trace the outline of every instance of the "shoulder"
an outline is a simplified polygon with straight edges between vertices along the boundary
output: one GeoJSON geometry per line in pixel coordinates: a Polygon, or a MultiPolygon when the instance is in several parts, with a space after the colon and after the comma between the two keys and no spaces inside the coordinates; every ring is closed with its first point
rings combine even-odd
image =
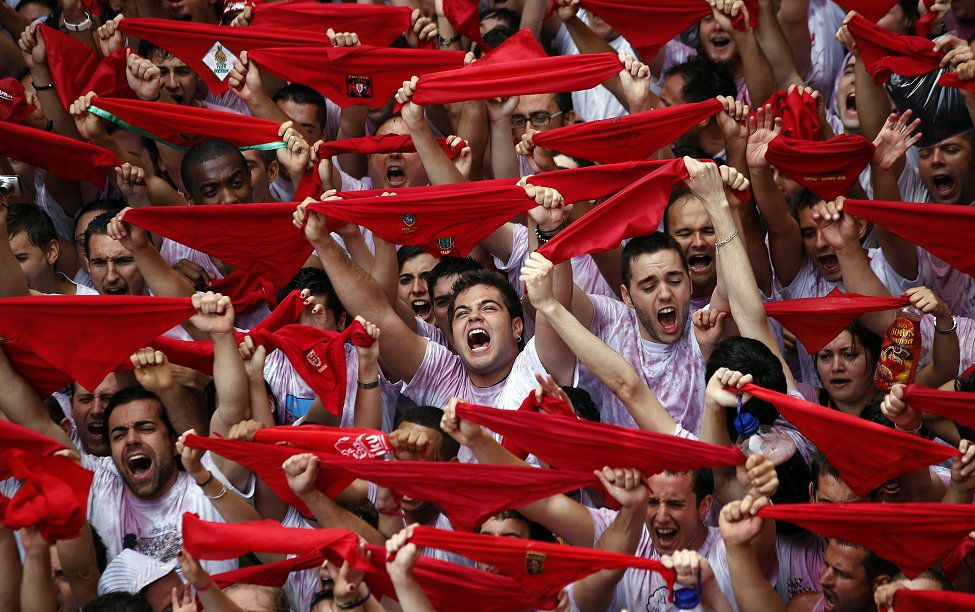
{"type": "Polygon", "coordinates": [[[816,591],[809,591],[796,596],[791,600],[786,608],[788,612],[808,612],[814,610],[823,596],[822,592],[816,591]]]}

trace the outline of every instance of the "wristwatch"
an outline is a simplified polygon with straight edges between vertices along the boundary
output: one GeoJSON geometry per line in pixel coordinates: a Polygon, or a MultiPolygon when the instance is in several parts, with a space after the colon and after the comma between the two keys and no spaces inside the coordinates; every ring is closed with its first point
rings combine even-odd
{"type": "Polygon", "coordinates": [[[71,23],[64,19],[62,21],[65,28],[69,31],[77,32],[90,30],[94,25],[90,11],[85,11],[85,19],[76,24],[71,23]]]}

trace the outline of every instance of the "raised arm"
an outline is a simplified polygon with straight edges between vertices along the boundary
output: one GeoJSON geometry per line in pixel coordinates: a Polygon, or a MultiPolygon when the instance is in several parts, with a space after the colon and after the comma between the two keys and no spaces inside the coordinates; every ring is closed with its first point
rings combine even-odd
{"type": "Polygon", "coordinates": [[[368,347],[355,346],[358,360],[358,374],[356,396],[354,411],[354,427],[378,430],[382,428],[382,403],[378,362],[380,329],[360,316],[355,319],[361,323],[373,341],[372,345],[368,347]]]}
{"type": "Polygon", "coordinates": [[[15,370],[4,352],[0,349],[0,387],[3,391],[0,395],[0,412],[11,422],[26,427],[52,438],[67,448],[74,448],[74,444],[65,432],[51,419],[46,408],[33,387],[15,370]]]}
{"type": "Polygon", "coordinates": [[[390,538],[386,542],[387,559],[386,568],[394,587],[398,601],[402,609],[414,612],[435,612],[435,610],[414,576],[413,569],[420,555],[420,548],[408,541],[412,536],[413,524],[390,538]]]}
{"type": "Polygon", "coordinates": [[[755,31],[751,26],[748,18],[747,11],[743,4],[726,0],[708,0],[712,7],[712,15],[737,46],[744,75],[749,100],[759,104],[769,98],[776,89],[776,82],[770,62],[758,42],[755,31]],[[745,31],[741,32],[731,25],[731,18],[735,17],[740,12],[745,12],[745,31]]]}
{"type": "Polygon", "coordinates": [[[759,509],[771,503],[767,498],[754,498],[748,495],[744,500],[731,502],[723,507],[719,519],[721,534],[726,546],[728,567],[738,609],[744,611],[785,612],[786,606],[764,575],[760,565],[760,560],[750,544],[762,531],[766,521],[756,516],[759,509]]]}
{"type": "Polygon", "coordinates": [[[178,434],[190,429],[206,431],[206,423],[193,401],[185,391],[174,379],[173,370],[165,354],[150,347],[145,347],[138,350],[130,356],[130,360],[135,369],[136,380],[141,386],[157,395],[161,400],[168,419],[178,434]]]}
{"type": "Polygon", "coordinates": [[[408,128],[414,145],[426,171],[431,183],[435,185],[466,182],[466,179],[446,154],[437,142],[430,127],[426,121],[424,107],[416,104],[411,101],[415,92],[418,77],[414,77],[409,81],[405,82],[395,95],[396,101],[403,105],[402,111],[402,117],[408,128]]]}

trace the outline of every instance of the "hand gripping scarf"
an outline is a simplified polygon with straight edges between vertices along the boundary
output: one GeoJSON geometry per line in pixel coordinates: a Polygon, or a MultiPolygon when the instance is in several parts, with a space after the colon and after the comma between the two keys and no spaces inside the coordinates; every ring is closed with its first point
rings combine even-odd
{"type": "Polygon", "coordinates": [[[149,341],[195,314],[190,299],[135,296],[50,296],[7,298],[0,300],[0,335],[34,353],[55,367],[59,368],[87,389],[93,389],[124,360],[136,350],[147,345],[149,341]],[[77,352],[77,340],[82,337],[92,338],[82,357],[77,352]]]}
{"type": "Polygon", "coordinates": [[[793,138],[780,134],[768,144],[765,159],[787,176],[826,201],[830,201],[848,193],[873,157],[875,150],[874,144],[861,136],[842,134],[821,142],[793,138]]]}
{"type": "MultiPolygon", "coordinates": [[[[646,62],[651,60],[660,48],[677,35],[703,18],[711,15],[710,6],[703,0],[583,0],[582,7],[596,14],[608,23],[628,41],[646,62]]],[[[756,0],[745,0],[745,5],[748,11],[750,24],[754,28],[758,26],[759,4],[756,0]]],[[[731,21],[736,30],[745,31],[744,13],[740,13],[731,21]]]]}
{"type": "Polygon", "coordinates": [[[968,535],[975,523],[975,506],[968,505],[933,503],[908,503],[886,504],[875,503],[829,504],[785,504],[768,506],[761,509],[757,516],[793,523],[823,536],[856,543],[898,566],[908,578],[913,578],[928,568],[968,535]]]}
{"type": "Polygon", "coordinates": [[[962,392],[944,391],[911,384],[906,387],[904,399],[911,407],[918,412],[933,414],[950,419],[970,428],[975,428],[975,392],[962,392]]]}
{"type": "Polygon", "coordinates": [[[797,427],[801,433],[825,454],[844,480],[858,495],[865,496],[887,481],[907,472],[943,462],[948,458],[960,456],[957,449],[889,428],[828,408],[747,383],[741,390],[773,404],[785,419],[797,427]]]}
{"type": "Polygon", "coordinates": [[[127,130],[145,136],[179,150],[187,150],[190,146],[207,139],[224,139],[241,149],[270,150],[285,147],[284,143],[278,135],[279,124],[262,118],[209,109],[137,100],[118,100],[98,97],[94,99],[89,111],[127,130]]]}
{"type": "Polygon", "coordinates": [[[89,46],[56,29],[41,24],[39,31],[44,40],[48,64],[54,86],[62,105],[66,109],[81,96],[93,91],[100,96],[120,98],[134,98],[136,94],[128,87],[125,49],[118,50],[103,59],[89,46]]]}
{"type": "Polygon", "coordinates": [[[118,30],[148,41],[170,52],[189,66],[200,76],[215,95],[223,94],[229,89],[226,80],[239,53],[268,47],[329,46],[330,42],[324,32],[314,33],[303,31],[262,29],[250,27],[231,27],[153,18],[125,18],[118,23],[118,30]]]}
{"type": "Polygon", "coordinates": [[[330,28],[337,32],[355,32],[363,44],[378,46],[388,46],[409,28],[412,11],[409,7],[366,4],[324,4],[313,2],[288,2],[271,4],[259,4],[253,9],[252,28],[282,31],[304,30],[319,34],[330,28]]]}
{"type": "Polygon", "coordinates": [[[602,570],[633,568],[659,573],[666,579],[669,590],[673,590],[674,572],[665,568],[659,561],[603,550],[558,544],[518,538],[446,531],[426,526],[416,526],[409,542],[417,545],[452,552],[491,566],[503,574],[514,578],[528,594],[546,599],[545,609],[556,606],[558,592],[570,583],[602,570]]]}
{"type": "Polygon", "coordinates": [[[336,454],[358,460],[382,458],[393,450],[388,437],[384,432],[369,429],[355,428],[340,428],[307,424],[300,427],[288,426],[279,426],[261,429],[253,436],[256,443],[271,444],[336,454]]]}
{"type": "Polygon", "coordinates": [[[354,47],[324,47],[319,44],[299,47],[271,46],[253,50],[248,56],[264,70],[281,78],[306,85],[320,91],[342,108],[358,105],[379,108],[386,104],[403,84],[413,76],[449,70],[463,66],[464,52],[451,51],[360,46],[354,47]]]}
{"type": "Polygon", "coordinates": [[[8,448],[0,454],[0,471],[22,482],[20,489],[10,499],[0,496],[0,523],[11,529],[17,529],[32,525],[37,527],[44,539],[50,542],[58,540],[76,538],[87,521],[88,495],[93,476],[92,472],[83,468],[71,459],[61,456],[38,457],[21,448],[8,448]]]}
{"type": "Polygon", "coordinates": [[[442,5],[445,19],[454,27],[455,31],[481,46],[484,45],[480,32],[479,4],[477,0],[443,0],[442,5]]]}
{"type": "MultiPolygon", "coordinates": [[[[577,417],[572,408],[564,402],[549,395],[544,395],[541,402],[537,401],[534,393],[532,391],[519,407],[517,411],[530,411],[548,414],[555,414],[570,418],[576,419],[577,417]]],[[[524,450],[509,438],[505,436],[501,443],[503,447],[521,460],[525,460],[530,453],[524,450]]]]}
{"type": "Polygon", "coordinates": [[[861,218],[878,224],[945,261],[957,269],[970,275],[975,275],[975,250],[971,249],[968,238],[975,229],[975,208],[950,204],[914,203],[873,200],[846,200],[843,210],[861,218]]]}
{"type": "Polygon", "coordinates": [[[580,123],[538,133],[532,137],[535,145],[580,158],[600,162],[620,162],[645,159],[683,134],[690,128],[722,111],[721,103],[714,98],[703,102],[677,105],[608,119],[580,123]]]}
{"type": "Polygon", "coordinates": [[[27,104],[24,86],[18,81],[12,77],[0,78],[0,121],[18,124],[32,113],[36,106],[27,104]]]}
{"type": "Polygon", "coordinates": [[[106,169],[120,166],[121,162],[109,151],[100,147],[45,131],[7,122],[0,122],[0,156],[10,157],[14,159],[33,166],[46,169],[56,176],[67,181],[87,181],[100,189],[105,187],[106,169]]]}
{"type": "Polygon", "coordinates": [[[208,286],[208,290],[230,296],[233,302],[235,313],[244,314],[251,312],[264,303],[271,309],[276,305],[276,291],[272,284],[258,276],[249,273],[244,270],[236,270],[226,277],[214,281],[208,286]]]}
{"type": "Polygon", "coordinates": [[[843,293],[836,288],[825,297],[813,298],[803,298],[765,303],[766,314],[775,319],[798,338],[809,354],[815,354],[834,339],[854,321],[865,313],[901,308],[909,304],[909,300],[905,298],[886,298],[843,293]]]}
{"type": "Polygon", "coordinates": [[[818,140],[820,127],[817,104],[812,95],[796,87],[791,92],[781,91],[775,92],[765,104],[771,104],[774,116],[782,118],[783,126],[781,133],[794,138],[804,140],[818,140]]]}

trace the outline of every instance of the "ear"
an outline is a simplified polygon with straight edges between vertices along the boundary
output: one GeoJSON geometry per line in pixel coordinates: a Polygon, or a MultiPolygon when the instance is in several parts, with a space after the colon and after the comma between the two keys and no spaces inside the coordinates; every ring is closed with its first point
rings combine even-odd
{"type": "Polygon", "coordinates": [[[59,424],[58,422],[59,427],[64,431],[66,435],[70,438],[73,430],[73,426],[70,420],[64,417],[59,424]]]}
{"type": "Polygon", "coordinates": [[[858,238],[862,241],[866,234],[868,230],[868,224],[865,220],[858,218],[857,222],[858,230],[858,238]]]}
{"type": "Polygon", "coordinates": [[[813,484],[811,481],[808,486],[809,499],[809,503],[815,503],[814,490],[813,484]]]}
{"type": "Polygon", "coordinates": [[[279,163],[276,159],[267,166],[268,184],[272,183],[276,180],[280,173],[280,168],[279,163]]]}
{"type": "Polygon", "coordinates": [[[881,574],[876,577],[873,582],[871,586],[871,591],[875,591],[878,587],[890,583],[891,581],[891,577],[885,574],[881,574]]]}
{"type": "Polygon", "coordinates": [[[708,495],[700,502],[698,509],[698,516],[701,521],[705,521],[710,512],[714,499],[712,495],[708,495]]]}
{"type": "Polygon", "coordinates": [[[626,284],[621,284],[620,290],[620,294],[624,303],[629,307],[633,308],[633,304],[626,284]]]}
{"type": "Polygon", "coordinates": [[[522,317],[516,317],[511,321],[513,335],[517,337],[523,337],[524,326],[522,317]]]}
{"type": "Polygon", "coordinates": [[[348,317],[347,312],[342,312],[338,318],[336,322],[337,328],[340,330],[345,330],[348,317]]]}
{"type": "Polygon", "coordinates": [[[56,239],[50,242],[45,252],[45,256],[47,261],[50,266],[54,266],[59,259],[60,251],[60,242],[56,239]]]}

